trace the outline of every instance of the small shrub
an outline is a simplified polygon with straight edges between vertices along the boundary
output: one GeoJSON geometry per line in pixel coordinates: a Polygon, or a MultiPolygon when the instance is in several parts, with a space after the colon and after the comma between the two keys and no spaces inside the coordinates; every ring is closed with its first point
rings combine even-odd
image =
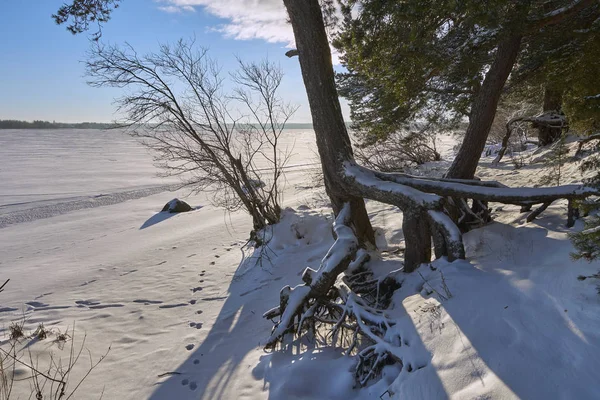
{"type": "Polygon", "coordinates": [[[25,336],[24,332],[23,325],[22,323],[13,322],[9,327],[9,336],[10,340],[17,340],[24,337],[25,336]]]}
{"type": "Polygon", "coordinates": [[[43,340],[47,338],[50,332],[44,325],[43,323],[40,323],[37,328],[35,332],[34,330],[33,336],[38,339],[41,340],[43,340]]]}

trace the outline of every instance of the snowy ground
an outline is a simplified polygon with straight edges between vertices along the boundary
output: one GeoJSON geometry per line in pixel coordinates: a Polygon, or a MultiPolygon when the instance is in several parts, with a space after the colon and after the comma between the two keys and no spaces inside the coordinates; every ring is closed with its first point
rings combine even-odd
{"type": "MultiPolygon", "coordinates": [[[[600,297],[592,280],[578,281],[576,276],[597,273],[600,263],[571,262],[564,203],[552,206],[534,223],[526,223],[516,207],[505,206],[495,214],[497,222],[465,235],[468,260],[449,264],[441,260],[421,269],[421,275],[397,276],[404,284],[396,293],[390,315],[397,319],[412,371],[388,367],[381,381],[361,390],[352,390],[352,359],[342,355],[340,349],[322,349],[270,354],[261,349],[273,326],[260,315],[277,303],[280,287],[301,283],[300,274],[307,265],[315,269],[332,242],[330,214],[321,190],[308,188],[315,151],[311,132],[290,130],[287,140],[296,144],[287,177],[285,205],[295,208],[274,231],[272,264],[257,265],[242,261],[241,249],[250,229],[250,220],[241,212],[227,216],[210,204],[210,194],[186,197],[186,192],[163,191],[175,182],[157,179],[149,155],[131,139],[117,132],[78,131],[2,131],[0,141],[0,279],[12,279],[0,297],[0,326],[5,334],[9,323],[25,318],[29,332],[41,322],[56,332],[75,328],[75,348],[86,334],[85,345],[96,359],[112,347],[107,357],[81,386],[74,399],[107,399],[386,399],[392,392],[397,399],[555,399],[600,399],[600,297]],[[197,210],[167,217],[157,212],[173,197],[183,198],[197,210]],[[453,297],[445,302],[431,288],[441,291],[442,274],[453,297]]],[[[483,160],[479,175],[515,186],[535,184],[533,176],[544,173],[535,165],[515,171],[508,156],[498,168],[491,168],[491,158],[483,160]]],[[[368,202],[369,212],[389,247],[402,246],[401,215],[392,207],[368,202]]],[[[51,338],[44,341],[22,341],[35,357],[50,353],[67,356],[51,338]]],[[[391,252],[371,262],[376,271],[398,270],[401,258],[391,252]]],[[[442,137],[444,162],[426,167],[432,173],[450,161],[455,138],[442,137]]],[[[17,389],[22,395],[30,386],[23,380],[17,389]]],[[[29,371],[19,367],[18,377],[26,377],[29,371]]]]}

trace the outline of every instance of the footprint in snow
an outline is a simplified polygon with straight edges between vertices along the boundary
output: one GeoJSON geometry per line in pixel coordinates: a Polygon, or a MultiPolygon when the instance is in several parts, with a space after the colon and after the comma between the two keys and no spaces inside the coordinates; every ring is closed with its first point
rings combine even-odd
{"type": "Polygon", "coordinates": [[[194,344],[189,344],[185,346],[186,350],[190,351],[194,348],[194,344]]]}
{"type": "Polygon", "coordinates": [[[183,379],[181,382],[181,383],[183,386],[187,386],[193,391],[197,389],[197,384],[195,381],[191,381],[191,382],[187,379],[183,379]]]}
{"type": "Polygon", "coordinates": [[[209,263],[211,264],[209,265],[215,265],[215,262],[213,261],[209,263]]]}
{"type": "Polygon", "coordinates": [[[196,329],[201,329],[203,325],[203,323],[201,322],[191,322],[190,321],[189,326],[196,329]]]}
{"type": "Polygon", "coordinates": [[[189,305],[189,303],[178,303],[176,304],[167,304],[159,306],[160,309],[167,309],[180,307],[184,307],[189,305]]]}
{"type": "Polygon", "coordinates": [[[101,304],[100,302],[91,300],[79,300],[74,302],[78,305],[78,307],[92,306],[101,304]]]}
{"type": "Polygon", "coordinates": [[[41,302],[35,301],[31,301],[26,303],[25,304],[34,308],[40,308],[47,307],[50,305],[41,302]]]}
{"type": "Polygon", "coordinates": [[[157,266],[165,264],[167,261],[163,261],[161,262],[155,265],[157,265],[157,266]]]}
{"type": "Polygon", "coordinates": [[[197,255],[195,252],[194,254],[188,255],[187,258],[189,258],[193,257],[197,255]]]}
{"type": "Polygon", "coordinates": [[[220,258],[220,255],[214,255],[215,258],[220,258]]]}
{"type": "Polygon", "coordinates": [[[164,301],[153,300],[141,299],[137,299],[132,301],[135,303],[140,303],[145,305],[156,304],[162,304],[163,302],[164,301]]]}
{"type": "Polygon", "coordinates": [[[195,299],[191,299],[189,302],[189,304],[193,305],[196,304],[197,300],[195,299]]]}
{"type": "Polygon", "coordinates": [[[122,274],[119,275],[121,276],[125,276],[138,271],[136,270],[138,269],[134,269],[129,271],[128,271],[122,274]]]}
{"type": "Polygon", "coordinates": [[[194,293],[198,292],[203,290],[203,288],[199,286],[194,288],[193,288],[190,290],[194,293]]]}

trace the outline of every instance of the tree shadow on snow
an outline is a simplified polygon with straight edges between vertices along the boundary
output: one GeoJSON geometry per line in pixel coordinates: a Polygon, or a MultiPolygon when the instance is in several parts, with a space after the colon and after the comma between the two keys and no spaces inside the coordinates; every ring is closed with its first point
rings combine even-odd
{"type": "Polygon", "coordinates": [[[383,399],[389,398],[389,390],[392,384],[398,390],[392,398],[447,400],[448,396],[435,368],[431,366],[432,355],[426,348],[405,309],[400,305],[396,312],[405,316],[398,320],[405,345],[410,346],[411,356],[403,367],[398,364],[384,367],[381,375],[370,381],[364,388],[358,387],[354,379],[354,372],[357,356],[349,357],[344,354],[345,349],[330,347],[308,348],[300,352],[294,350],[298,346],[261,357],[261,362],[252,370],[255,378],[264,380],[263,388],[269,390],[269,400],[306,399],[348,400],[383,399]],[[397,387],[394,382],[397,378],[401,381],[397,387]]]}
{"type": "MultiPolygon", "coordinates": [[[[316,252],[324,254],[331,244],[332,240],[294,247],[295,253],[288,248],[285,253],[278,256],[272,261],[280,266],[267,271],[258,265],[248,268],[248,264],[241,262],[238,267],[227,290],[227,297],[215,297],[201,296],[195,304],[202,309],[203,304],[216,301],[223,303],[215,322],[202,342],[191,350],[188,359],[177,368],[176,373],[156,383],[157,387],[150,400],[179,400],[194,399],[227,400],[241,397],[244,389],[255,393],[261,390],[261,381],[252,379],[251,373],[253,365],[242,364],[243,360],[252,352],[257,352],[256,359],[265,354],[263,347],[271,332],[273,324],[261,316],[264,312],[279,301],[279,291],[284,284],[301,284],[301,278],[297,270],[282,267],[290,264],[292,259],[303,257],[304,265],[316,266],[307,259],[316,252]],[[242,382],[238,377],[247,374],[248,378],[242,382]],[[244,385],[250,384],[251,388],[244,385]]],[[[190,318],[202,319],[202,315],[190,318]]]]}
{"type": "MultiPolygon", "coordinates": [[[[590,384],[600,368],[600,323],[587,302],[576,277],[582,270],[569,259],[569,240],[558,240],[548,236],[548,230],[533,224],[520,227],[495,223],[466,235],[466,242],[475,254],[471,263],[461,262],[460,271],[453,278],[450,271],[446,279],[454,298],[442,305],[456,326],[458,334],[466,337],[472,346],[468,351],[473,352],[517,398],[529,399],[572,398],[598,398],[598,388],[590,384]],[[478,257],[475,248],[482,243],[485,248],[478,257]]],[[[542,220],[540,225],[551,227],[556,224],[542,220]]],[[[483,378],[480,385],[486,386],[483,378]]]]}

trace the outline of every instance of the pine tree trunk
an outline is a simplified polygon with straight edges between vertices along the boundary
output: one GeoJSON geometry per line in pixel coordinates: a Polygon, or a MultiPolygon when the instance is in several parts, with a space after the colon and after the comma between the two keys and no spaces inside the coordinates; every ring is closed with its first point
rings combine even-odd
{"type": "MultiPolygon", "coordinates": [[[[560,113],[562,108],[562,90],[554,88],[550,86],[545,86],[543,109],[544,114],[553,112],[556,113],[560,113]]],[[[538,130],[539,146],[545,146],[552,143],[561,137],[562,132],[562,128],[558,128],[545,125],[539,125],[538,130]]]]}
{"type": "Polygon", "coordinates": [[[465,137],[458,153],[446,175],[449,178],[470,179],[474,177],[481,154],[485,146],[490,129],[495,116],[498,103],[505,83],[512,69],[518,55],[522,37],[521,35],[514,35],[506,38],[500,43],[493,63],[488,71],[481,87],[474,100],[470,115],[470,122],[465,137]]]}
{"type": "Polygon", "coordinates": [[[309,102],[318,149],[322,165],[326,189],[331,201],[336,216],[345,202],[350,202],[353,223],[356,235],[360,241],[375,244],[373,231],[365,207],[363,199],[347,193],[340,178],[343,171],[343,162],[353,160],[353,156],[350,139],[343,118],[336,88],[330,50],[324,26],[322,13],[318,0],[284,0],[294,32],[303,79],[309,102]]]}
{"type": "Polygon", "coordinates": [[[432,232],[426,215],[420,214],[414,214],[410,212],[403,212],[403,224],[402,229],[404,233],[405,243],[404,266],[404,271],[408,273],[412,272],[422,263],[431,261],[432,232]]]}

